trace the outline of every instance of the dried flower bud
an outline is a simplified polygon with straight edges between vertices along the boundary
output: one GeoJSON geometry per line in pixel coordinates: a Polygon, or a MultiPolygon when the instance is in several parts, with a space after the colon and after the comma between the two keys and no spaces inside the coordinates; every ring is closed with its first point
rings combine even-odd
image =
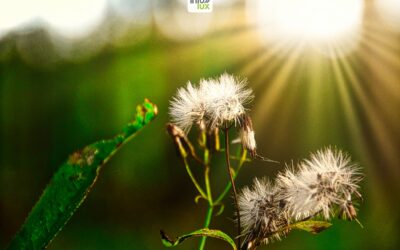
{"type": "Polygon", "coordinates": [[[205,132],[207,128],[206,125],[205,121],[202,119],[200,120],[199,120],[197,124],[198,124],[199,129],[201,132],[205,132]]]}
{"type": "Polygon", "coordinates": [[[345,202],[345,203],[341,205],[341,209],[339,214],[339,218],[342,219],[344,219],[353,220],[357,218],[357,213],[355,207],[354,207],[350,196],[350,199],[345,202]]]}
{"type": "Polygon", "coordinates": [[[187,138],[186,135],[182,129],[181,129],[177,126],[171,123],[166,124],[167,131],[172,138],[175,144],[179,154],[184,158],[185,158],[189,155],[195,156],[195,152],[194,148],[190,142],[187,138]]]}
{"type": "Polygon", "coordinates": [[[219,133],[220,129],[217,127],[214,128],[210,130],[209,129],[209,133],[207,133],[207,145],[208,149],[210,149],[214,151],[219,151],[220,149],[220,140],[219,133]]]}
{"type": "Polygon", "coordinates": [[[249,151],[251,156],[254,157],[257,155],[256,148],[255,133],[253,129],[251,118],[247,115],[246,114],[241,117],[240,122],[240,127],[241,125],[240,131],[240,135],[242,146],[249,151]]]}

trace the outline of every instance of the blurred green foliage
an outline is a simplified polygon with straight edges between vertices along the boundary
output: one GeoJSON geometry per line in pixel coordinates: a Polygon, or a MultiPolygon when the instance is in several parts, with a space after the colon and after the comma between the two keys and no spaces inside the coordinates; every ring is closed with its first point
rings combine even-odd
{"type": "Polygon", "coordinates": [[[74,152],[69,157],[57,170],[35,205],[32,209],[23,225],[10,244],[7,249],[45,249],[50,242],[63,228],[71,217],[84,201],[97,180],[101,169],[115,153],[145,126],[155,118],[157,114],[157,107],[146,98],[144,103],[136,108],[137,112],[133,119],[124,127],[123,131],[111,139],[104,139],[87,146],[80,150],[74,152]]]}
{"type": "MultiPolygon", "coordinates": [[[[355,113],[346,112],[337,79],[330,66],[330,59],[319,54],[317,63],[304,55],[290,73],[274,103],[266,95],[270,86],[289,56],[282,54],[261,62],[251,74],[246,74],[245,67],[251,64],[264,49],[253,49],[253,45],[239,42],[234,34],[207,37],[188,42],[172,42],[153,34],[139,44],[125,48],[109,48],[92,58],[79,62],[64,62],[48,67],[26,64],[16,53],[0,63],[0,248],[6,246],[21,224],[55,171],[67,154],[89,143],[119,131],[119,127],[130,117],[132,108],[146,96],[159,105],[159,119],[124,148],[111,161],[89,197],[57,238],[50,244],[49,249],[163,249],[159,236],[159,229],[163,228],[168,232],[184,233],[200,227],[203,223],[206,204],[195,205],[192,199],[195,192],[163,127],[168,120],[167,109],[169,100],[177,88],[189,80],[196,82],[202,77],[213,76],[225,71],[246,76],[255,90],[256,100],[253,105],[256,134],[260,153],[280,162],[296,161],[307,156],[309,152],[327,145],[335,145],[349,152],[363,168],[366,176],[362,188],[365,199],[360,205],[360,220],[366,228],[362,229],[355,223],[335,221],[330,229],[315,236],[302,232],[294,232],[281,242],[274,243],[262,249],[396,249],[399,245],[399,182],[391,170],[398,168],[398,161],[388,160],[378,153],[365,108],[357,99],[354,90],[347,89],[355,113]],[[355,131],[348,121],[353,115],[358,121],[355,131]],[[268,116],[263,116],[262,107],[271,110],[268,116]]],[[[284,168],[256,161],[244,167],[237,181],[238,188],[250,184],[253,177],[267,175],[273,178],[278,170],[284,168]]],[[[373,95],[372,82],[368,71],[359,56],[353,55],[349,59],[369,96],[373,95]]],[[[223,215],[213,219],[212,228],[221,228],[230,235],[234,235],[232,224],[233,211],[226,201],[226,209],[223,215]]],[[[222,188],[227,179],[223,162],[214,164],[212,183],[222,183],[214,189],[222,188]]],[[[398,110],[396,102],[389,99],[379,105],[383,111],[398,110]]],[[[207,243],[208,249],[226,249],[226,243],[210,239],[207,243]]],[[[199,243],[192,239],[176,249],[193,249],[199,243]]],[[[399,125],[389,120],[382,121],[399,132],[399,125]]],[[[387,143],[398,145],[397,137],[393,135],[387,143]]]]}

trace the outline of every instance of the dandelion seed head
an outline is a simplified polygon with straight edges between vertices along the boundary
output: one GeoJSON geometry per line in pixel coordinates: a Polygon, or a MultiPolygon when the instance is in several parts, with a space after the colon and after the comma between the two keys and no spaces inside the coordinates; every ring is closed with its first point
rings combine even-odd
{"type": "Polygon", "coordinates": [[[247,187],[243,188],[239,196],[239,212],[241,217],[244,242],[241,249],[254,249],[262,243],[267,244],[274,240],[278,240],[289,232],[291,223],[307,220],[316,215],[321,213],[326,219],[330,219],[334,212],[335,207],[340,208],[339,217],[346,219],[356,219],[357,213],[352,201],[353,196],[361,198],[358,185],[362,178],[358,167],[352,163],[350,157],[342,151],[330,148],[326,148],[311,155],[310,159],[300,162],[297,169],[290,165],[284,172],[279,174],[274,184],[264,180],[255,179],[252,188],[247,187]]]}
{"type": "Polygon", "coordinates": [[[245,114],[246,110],[244,105],[252,101],[253,97],[252,90],[246,87],[246,81],[238,79],[231,75],[224,73],[219,78],[203,79],[200,82],[199,87],[195,87],[189,81],[186,87],[179,88],[176,95],[170,103],[169,111],[172,122],[181,128],[187,133],[193,124],[200,124],[204,123],[211,129],[222,126],[226,122],[233,122],[236,124],[240,123],[241,116],[245,114]]]}
{"type": "Polygon", "coordinates": [[[236,124],[240,122],[240,118],[246,111],[244,105],[252,101],[253,97],[252,90],[246,87],[246,83],[244,80],[240,80],[231,75],[224,73],[219,78],[203,80],[200,81],[200,91],[207,105],[206,110],[206,114],[209,120],[209,125],[212,127],[221,126],[226,122],[233,122],[236,124]]]}
{"type": "Polygon", "coordinates": [[[246,249],[253,249],[262,243],[267,244],[274,240],[279,240],[284,232],[280,230],[288,224],[288,218],[283,209],[282,200],[276,199],[276,190],[270,182],[265,179],[255,179],[252,188],[247,187],[243,188],[238,198],[239,209],[242,225],[242,231],[244,239],[243,243],[246,249]]]}
{"type": "Polygon", "coordinates": [[[289,168],[282,174],[278,175],[276,183],[281,190],[280,194],[281,198],[286,200],[289,214],[297,220],[320,213],[328,220],[333,214],[332,205],[344,206],[342,204],[348,204],[349,200],[354,193],[358,193],[358,182],[362,179],[358,169],[351,161],[349,156],[338,150],[334,150],[328,148],[319,151],[315,154],[311,154],[311,158],[300,163],[297,171],[289,168]]]}
{"type": "Polygon", "coordinates": [[[176,95],[170,103],[169,112],[172,122],[178,126],[187,133],[190,129],[193,124],[200,124],[203,118],[205,113],[206,105],[204,99],[201,94],[198,88],[194,87],[189,81],[185,87],[179,88],[176,95]]]}

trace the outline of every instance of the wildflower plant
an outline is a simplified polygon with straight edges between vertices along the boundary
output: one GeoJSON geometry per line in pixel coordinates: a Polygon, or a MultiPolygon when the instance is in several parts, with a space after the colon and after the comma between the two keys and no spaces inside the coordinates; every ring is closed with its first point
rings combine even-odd
{"type": "MultiPolygon", "coordinates": [[[[176,145],[179,154],[183,161],[187,172],[199,194],[195,200],[203,199],[208,202],[208,210],[204,226],[205,230],[209,227],[214,209],[219,206],[218,214],[222,212],[224,207],[222,201],[232,187],[237,214],[239,214],[236,190],[234,180],[243,165],[248,159],[246,158],[248,149],[252,156],[257,155],[256,150],[256,146],[252,124],[246,105],[250,103],[254,97],[251,89],[247,88],[245,79],[240,79],[226,73],[215,79],[202,79],[197,87],[189,82],[185,88],[178,89],[177,94],[171,101],[170,112],[172,123],[167,124],[167,130],[176,145]],[[224,151],[229,178],[229,183],[227,183],[225,188],[217,198],[213,197],[209,178],[211,157],[216,156],[224,151]],[[240,131],[243,148],[237,156],[231,156],[230,151],[229,129],[236,126],[240,131]],[[189,162],[189,158],[193,159],[204,168],[204,180],[205,188],[201,186],[193,174],[189,162]],[[188,138],[188,134],[193,126],[197,127],[199,134],[197,143],[203,154],[202,159],[197,154],[194,145],[188,138]],[[220,136],[220,130],[225,134],[225,148],[221,149],[220,136]],[[230,161],[233,157],[237,162],[237,167],[233,168],[230,161]]],[[[165,233],[162,233],[164,242],[167,246],[174,245],[175,241],[169,240],[165,233]]],[[[201,241],[199,249],[203,249],[207,238],[203,237],[201,241]]],[[[240,218],[238,218],[238,235],[240,235],[240,218]]],[[[233,242],[228,236],[224,234],[224,238],[231,242],[235,246],[233,242]]],[[[238,243],[240,246],[240,238],[238,238],[238,243]]],[[[218,238],[221,235],[213,235],[218,238]]]]}
{"type": "Polygon", "coordinates": [[[359,168],[351,162],[350,157],[339,150],[327,148],[311,155],[310,159],[303,160],[296,166],[287,166],[285,171],[280,172],[275,181],[256,178],[252,187],[243,187],[238,196],[234,182],[245,162],[251,161],[247,156],[267,161],[272,161],[258,155],[255,135],[248,107],[254,96],[245,79],[241,79],[225,73],[216,78],[202,79],[197,86],[188,82],[186,87],[180,88],[171,102],[169,111],[172,122],[167,124],[167,130],[173,141],[188,174],[198,193],[195,199],[196,204],[201,198],[207,202],[208,208],[203,228],[173,239],[161,230],[162,243],[168,247],[173,247],[194,236],[201,237],[199,249],[204,249],[207,236],[226,240],[234,249],[255,249],[262,243],[267,244],[275,240],[279,240],[293,229],[301,229],[316,234],[332,225],[327,221],[336,216],[344,219],[357,220],[356,208],[353,204],[353,199],[361,199],[358,184],[362,178],[359,168]],[[223,231],[209,228],[213,215],[220,215],[224,209],[223,201],[232,188],[237,228],[236,242],[223,231]],[[220,156],[224,154],[229,177],[229,181],[217,197],[210,184],[211,158],[220,156]],[[237,155],[231,155],[229,133],[231,128],[236,128],[241,144],[237,155]],[[204,170],[204,179],[201,183],[190,169],[194,162],[204,170]],[[189,139],[188,134],[195,129],[198,135],[195,144],[189,139]],[[224,142],[221,146],[220,133],[224,134],[224,142]],[[231,160],[235,161],[237,167],[232,167],[231,160]]]}

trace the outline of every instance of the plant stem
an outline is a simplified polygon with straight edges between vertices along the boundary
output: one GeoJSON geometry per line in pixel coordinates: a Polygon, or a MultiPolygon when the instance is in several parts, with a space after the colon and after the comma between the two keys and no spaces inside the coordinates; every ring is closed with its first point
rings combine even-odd
{"type": "Polygon", "coordinates": [[[203,190],[197,181],[194,176],[186,159],[187,158],[183,158],[183,159],[185,166],[187,172],[193,183],[197,189],[201,196],[207,200],[208,200],[206,193],[203,190]]]}
{"type": "MultiPolygon", "coordinates": [[[[208,207],[207,214],[205,220],[203,229],[204,228],[208,228],[211,222],[212,215],[214,206],[212,197],[210,181],[209,180],[209,175],[210,169],[208,164],[209,162],[209,151],[207,148],[204,153],[204,160],[206,164],[204,176],[205,178],[206,191],[207,193],[208,207]]],[[[204,249],[207,237],[202,237],[201,242],[200,240],[199,250],[203,250],[204,249]]]]}
{"type": "Polygon", "coordinates": [[[238,221],[238,229],[237,227],[238,234],[237,243],[238,241],[238,246],[240,249],[241,243],[240,237],[241,233],[241,229],[240,216],[238,203],[237,196],[236,188],[231,171],[230,159],[229,140],[229,129],[227,125],[225,125],[225,151],[227,167],[230,180],[231,183],[234,196],[234,200],[236,208],[237,215],[238,221]]]}
{"type": "Polygon", "coordinates": [[[206,186],[207,198],[208,201],[210,206],[214,205],[213,204],[212,196],[211,192],[211,188],[209,178],[209,174],[210,168],[207,166],[205,170],[205,182],[206,186]]]}
{"type": "MultiPolygon", "coordinates": [[[[203,228],[208,228],[211,222],[211,220],[213,212],[214,205],[211,203],[209,203],[208,209],[203,228]]],[[[199,249],[199,250],[203,250],[204,249],[207,238],[208,237],[202,237],[200,242],[199,249]]]]}
{"type": "MultiPolygon", "coordinates": [[[[232,186],[231,182],[228,182],[228,183],[225,187],[223,191],[215,201],[214,203],[217,204],[221,203],[230,190],[232,186]]],[[[234,176],[233,174],[233,179],[235,180],[239,173],[246,160],[247,152],[247,150],[243,150],[243,152],[239,162],[239,164],[236,171],[235,172],[234,176]]]]}
{"type": "MultiPolygon", "coordinates": [[[[208,228],[210,224],[212,216],[213,210],[213,205],[209,205],[207,212],[206,218],[204,223],[204,227],[202,228],[208,228]]],[[[199,250],[203,250],[204,249],[207,237],[202,237],[201,240],[199,247],[199,250]]]]}

